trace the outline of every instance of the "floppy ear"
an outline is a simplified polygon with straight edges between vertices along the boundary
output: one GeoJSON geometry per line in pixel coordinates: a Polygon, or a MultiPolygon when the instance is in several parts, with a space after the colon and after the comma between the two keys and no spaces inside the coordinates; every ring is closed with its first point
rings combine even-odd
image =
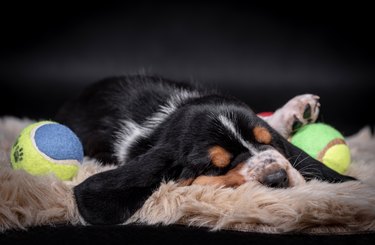
{"type": "Polygon", "coordinates": [[[166,151],[159,149],[154,149],[116,169],[96,174],[90,177],[74,188],[74,193],[78,209],[81,215],[88,223],[101,225],[104,224],[117,224],[122,223],[135,213],[144,203],[151,194],[154,189],[158,187],[163,177],[163,172],[167,163],[164,157],[166,151]]]}
{"type": "Polygon", "coordinates": [[[290,162],[295,169],[297,169],[306,180],[317,179],[334,183],[344,182],[357,179],[349,176],[342,175],[331,169],[319,161],[311,157],[306,153],[286,140],[284,137],[280,136],[279,135],[273,144],[273,146],[283,152],[285,156],[290,162]]]}

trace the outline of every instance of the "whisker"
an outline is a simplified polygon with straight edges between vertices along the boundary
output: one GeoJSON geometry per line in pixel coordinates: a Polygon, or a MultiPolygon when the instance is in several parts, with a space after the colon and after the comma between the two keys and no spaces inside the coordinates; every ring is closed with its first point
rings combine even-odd
{"type": "Polygon", "coordinates": [[[321,173],[320,172],[313,169],[311,170],[305,170],[301,172],[301,175],[309,175],[315,178],[319,178],[321,173]]]}
{"type": "Polygon", "coordinates": [[[306,157],[299,162],[295,165],[291,165],[296,168],[297,166],[307,159],[311,157],[309,156],[306,157]]]}
{"type": "Polygon", "coordinates": [[[307,164],[309,165],[304,166],[300,169],[298,170],[300,171],[304,171],[306,169],[310,169],[308,168],[312,169],[316,169],[315,170],[317,169],[313,167],[315,165],[311,164],[307,164]]]}
{"type": "Polygon", "coordinates": [[[321,176],[322,173],[310,164],[310,165],[305,166],[298,171],[302,174],[300,175],[310,175],[316,178],[322,177],[321,176]]]}
{"type": "Polygon", "coordinates": [[[300,152],[297,157],[293,164],[292,165],[292,166],[296,166],[295,165],[302,153],[303,152],[300,152]]]}
{"type": "Polygon", "coordinates": [[[302,173],[314,173],[319,174],[321,173],[317,170],[313,169],[306,169],[301,172],[302,173]]]}
{"type": "Polygon", "coordinates": [[[297,156],[297,160],[298,158],[302,152],[301,152],[297,155],[293,155],[287,158],[287,160],[291,160],[289,159],[293,158],[297,156]]]}

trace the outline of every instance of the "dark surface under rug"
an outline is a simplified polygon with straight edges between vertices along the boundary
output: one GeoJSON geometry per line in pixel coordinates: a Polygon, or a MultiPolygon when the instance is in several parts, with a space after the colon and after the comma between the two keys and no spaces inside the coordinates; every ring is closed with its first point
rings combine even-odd
{"type": "Polygon", "coordinates": [[[318,235],[304,234],[269,234],[248,232],[228,231],[211,231],[206,228],[188,227],[181,225],[159,226],[137,225],[115,226],[69,226],[61,225],[56,227],[48,226],[34,227],[24,231],[15,231],[11,230],[4,233],[0,234],[0,244],[36,244],[40,245],[45,244],[123,244],[177,244],[181,245],[186,244],[260,244],[264,245],[273,244],[281,245],[286,244],[290,245],[295,244],[314,245],[312,244],[327,245],[338,244],[342,245],[367,244],[375,244],[375,233],[365,233],[333,235],[331,234],[327,235],[323,234],[318,235]]]}

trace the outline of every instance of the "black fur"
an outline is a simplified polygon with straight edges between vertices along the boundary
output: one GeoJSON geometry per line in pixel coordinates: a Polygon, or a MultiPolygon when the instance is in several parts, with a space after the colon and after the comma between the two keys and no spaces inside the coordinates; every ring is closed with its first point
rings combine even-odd
{"type": "MultiPolygon", "coordinates": [[[[56,120],[70,127],[81,139],[86,155],[96,158],[104,163],[115,163],[121,165],[116,169],[100,173],[92,176],[74,188],[74,192],[79,211],[85,220],[92,224],[116,224],[124,222],[136,211],[160,184],[162,180],[177,180],[193,178],[202,175],[222,175],[249,156],[248,150],[218,121],[217,116],[224,114],[232,121],[241,135],[256,148],[261,149],[265,146],[257,142],[251,132],[255,126],[263,126],[271,132],[272,140],[270,144],[294,163],[297,157],[306,158],[306,154],[292,145],[261,119],[245,104],[235,98],[196,89],[191,85],[169,81],[160,77],[148,76],[128,76],[107,79],[93,85],[86,90],[77,99],[66,104],[57,115],[56,120]],[[189,98],[178,104],[177,108],[162,121],[156,125],[145,137],[141,137],[128,148],[126,162],[121,162],[116,154],[115,143],[118,139],[119,130],[123,130],[123,122],[130,120],[141,125],[163,106],[165,106],[170,96],[176,94],[181,89],[191,92],[199,91],[199,97],[189,98]],[[207,149],[218,144],[228,150],[233,156],[229,165],[224,168],[219,168],[211,164],[207,149]]],[[[302,173],[307,180],[314,178],[334,182],[352,180],[352,178],[338,174],[312,158],[308,158],[297,166],[297,170],[309,165],[315,167],[314,175],[302,173]]]]}

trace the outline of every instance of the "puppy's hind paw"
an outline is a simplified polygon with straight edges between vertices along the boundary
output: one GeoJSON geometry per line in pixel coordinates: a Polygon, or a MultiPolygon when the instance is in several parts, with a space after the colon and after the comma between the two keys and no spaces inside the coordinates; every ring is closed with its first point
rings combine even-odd
{"type": "Polygon", "coordinates": [[[304,94],[295,97],[288,101],[284,106],[277,110],[275,112],[271,117],[264,118],[273,128],[286,138],[289,138],[292,133],[308,123],[312,123],[316,121],[319,115],[320,105],[319,100],[319,96],[311,94],[304,94]]]}
{"type": "Polygon", "coordinates": [[[316,121],[319,115],[320,105],[319,100],[319,96],[311,94],[306,94],[297,96],[292,99],[285,105],[285,109],[290,112],[288,114],[293,114],[293,121],[291,125],[292,132],[309,123],[312,123],[316,121]]]}
{"type": "Polygon", "coordinates": [[[319,115],[320,105],[319,100],[319,96],[310,94],[303,94],[305,95],[300,95],[293,98],[282,108],[284,114],[285,122],[285,126],[289,128],[292,133],[297,130],[301,127],[309,123],[312,123],[316,121],[319,115]]]}

